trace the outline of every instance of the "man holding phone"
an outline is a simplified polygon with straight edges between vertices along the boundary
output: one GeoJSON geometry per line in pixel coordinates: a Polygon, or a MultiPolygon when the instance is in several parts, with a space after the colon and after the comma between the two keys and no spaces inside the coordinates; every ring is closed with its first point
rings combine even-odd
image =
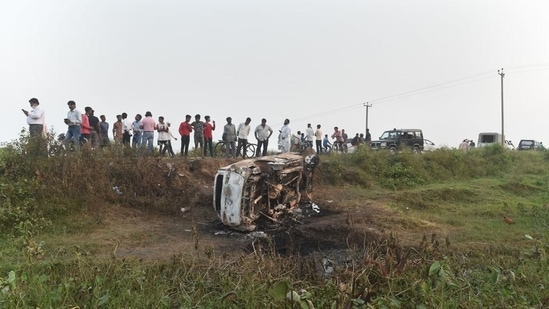
{"type": "Polygon", "coordinates": [[[22,112],[27,116],[27,122],[29,126],[29,132],[31,137],[42,136],[44,128],[44,121],[45,117],[44,109],[40,108],[38,99],[32,97],[29,101],[32,110],[29,111],[22,108],[22,112]]]}

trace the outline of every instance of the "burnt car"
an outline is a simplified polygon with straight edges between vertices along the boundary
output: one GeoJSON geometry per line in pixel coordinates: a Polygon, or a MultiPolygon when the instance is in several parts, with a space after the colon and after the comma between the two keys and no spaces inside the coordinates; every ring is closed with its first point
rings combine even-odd
{"type": "Polygon", "coordinates": [[[213,202],[214,210],[223,224],[237,230],[246,231],[254,231],[257,227],[256,221],[261,217],[267,218],[270,222],[281,223],[286,214],[290,213],[302,204],[311,204],[313,184],[312,185],[314,170],[319,162],[318,156],[314,154],[304,156],[296,153],[284,153],[277,155],[243,160],[222,168],[218,169],[214,182],[213,202]]]}
{"type": "Polygon", "coordinates": [[[395,153],[402,150],[407,149],[411,150],[414,153],[421,153],[424,149],[424,141],[423,134],[421,129],[396,129],[397,128],[384,132],[377,141],[372,141],[370,145],[373,150],[387,150],[394,154],[395,153]]]}

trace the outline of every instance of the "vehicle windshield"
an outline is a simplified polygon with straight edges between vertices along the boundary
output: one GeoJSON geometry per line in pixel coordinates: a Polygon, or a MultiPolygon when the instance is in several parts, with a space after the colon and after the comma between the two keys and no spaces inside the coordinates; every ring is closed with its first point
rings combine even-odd
{"type": "Polygon", "coordinates": [[[521,146],[531,146],[535,143],[531,140],[522,140],[521,142],[521,146]]]}
{"type": "Polygon", "coordinates": [[[380,140],[392,140],[397,138],[397,134],[399,134],[399,132],[395,131],[386,131],[381,135],[380,140]]]}
{"type": "Polygon", "coordinates": [[[495,143],[496,141],[496,136],[494,135],[482,135],[480,139],[480,142],[483,143],[495,143]]]}

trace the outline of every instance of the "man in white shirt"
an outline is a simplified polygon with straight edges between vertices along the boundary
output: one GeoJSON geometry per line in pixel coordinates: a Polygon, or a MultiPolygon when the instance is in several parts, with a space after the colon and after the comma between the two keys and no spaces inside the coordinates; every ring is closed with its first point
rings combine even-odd
{"type": "Polygon", "coordinates": [[[123,134],[122,141],[123,145],[130,145],[132,133],[131,134],[132,126],[131,122],[127,117],[127,113],[123,112],[125,113],[122,113],[122,126],[123,134]]]}
{"type": "Polygon", "coordinates": [[[73,141],[75,148],[79,148],[80,144],[81,131],[82,115],[76,108],[76,103],[72,100],[67,103],[69,110],[67,114],[67,118],[64,120],[68,127],[67,133],[66,133],[64,142],[67,147],[73,141]]]}
{"type": "Polygon", "coordinates": [[[237,153],[237,156],[240,155],[240,151],[242,147],[242,158],[246,158],[247,139],[250,132],[250,126],[251,118],[248,117],[244,123],[242,123],[238,126],[237,133],[237,141],[238,141],[236,153],[237,153]]]}
{"type": "Polygon", "coordinates": [[[322,134],[321,125],[319,124],[317,124],[317,128],[315,132],[316,144],[316,150],[317,154],[321,154],[322,152],[322,138],[323,138],[322,134]]]}
{"type": "Polygon", "coordinates": [[[282,153],[285,153],[290,151],[290,147],[291,129],[289,126],[290,121],[288,120],[290,119],[285,119],[284,124],[280,131],[279,140],[279,148],[282,153]]]}
{"type": "Polygon", "coordinates": [[[38,99],[34,98],[30,98],[29,102],[32,109],[33,110],[29,111],[22,109],[23,113],[27,116],[27,123],[29,126],[29,132],[31,137],[42,136],[44,129],[44,122],[45,116],[44,109],[40,108],[38,99]]]}
{"type": "Polygon", "coordinates": [[[307,123],[307,128],[305,134],[305,140],[308,146],[312,148],[314,138],[315,134],[315,133],[310,123],[308,125],[307,123]]]}
{"type": "Polygon", "coordinates": [[[265,157],[267,153],[268,141],[273,132],[273,131],[270,126],[269,127],[266,123],[266,119],[264,117],[261,121],[261,124],[257,126],[254,132],[254,134],[256,138],[258,143],[256,151],[256,157],[260,157],[260,154],[265,157]]]}

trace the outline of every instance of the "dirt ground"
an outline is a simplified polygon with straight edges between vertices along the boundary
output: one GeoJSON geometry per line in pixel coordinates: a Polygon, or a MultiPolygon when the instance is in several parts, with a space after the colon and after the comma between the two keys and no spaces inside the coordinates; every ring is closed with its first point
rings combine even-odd
{"type": "MultiPolygon", "coordinates": [[[[113,255],[119,258],[136,258],[150,260],[165,260],[177,255],[185,255],[202,254],[206,251],[212,251],[219,255],[240,255],[252,252],[259,239],[268,239],[274,246],[274,250],[282,254],[307,254],[318,252],[346,249],[354,245],[359,245],[384,233],[397,233],[403,245],[417,245],[423,234],[442,231],[435,226],[424,228],[406,228],[401,214],[391,211],[383,201],[369,200],[360,201],[360,207],[349,207],[344,200],[338,200],[343,188],[323,186],[316,184],[314,190],[314,202],[321,208],[320,213],[306,216],[297,224],[273,231],[259,231],[248,233],[234,231],[220,225],[212,205],[206,203],[195,205],[185,205],[185,210],[175,215],[159,214],[144,212],[127,205],[115,205],[105,207],[101,222],[96,228],[84,235],[75,235],[69,241],[73,243],[87,243],[97,255],[113,255]]],[[[205,183],[212,183],[218,167],[232,162],[222,162],[208,163],[204,161],[198,165],[202,169],[201,174],[205,183]]]]}

